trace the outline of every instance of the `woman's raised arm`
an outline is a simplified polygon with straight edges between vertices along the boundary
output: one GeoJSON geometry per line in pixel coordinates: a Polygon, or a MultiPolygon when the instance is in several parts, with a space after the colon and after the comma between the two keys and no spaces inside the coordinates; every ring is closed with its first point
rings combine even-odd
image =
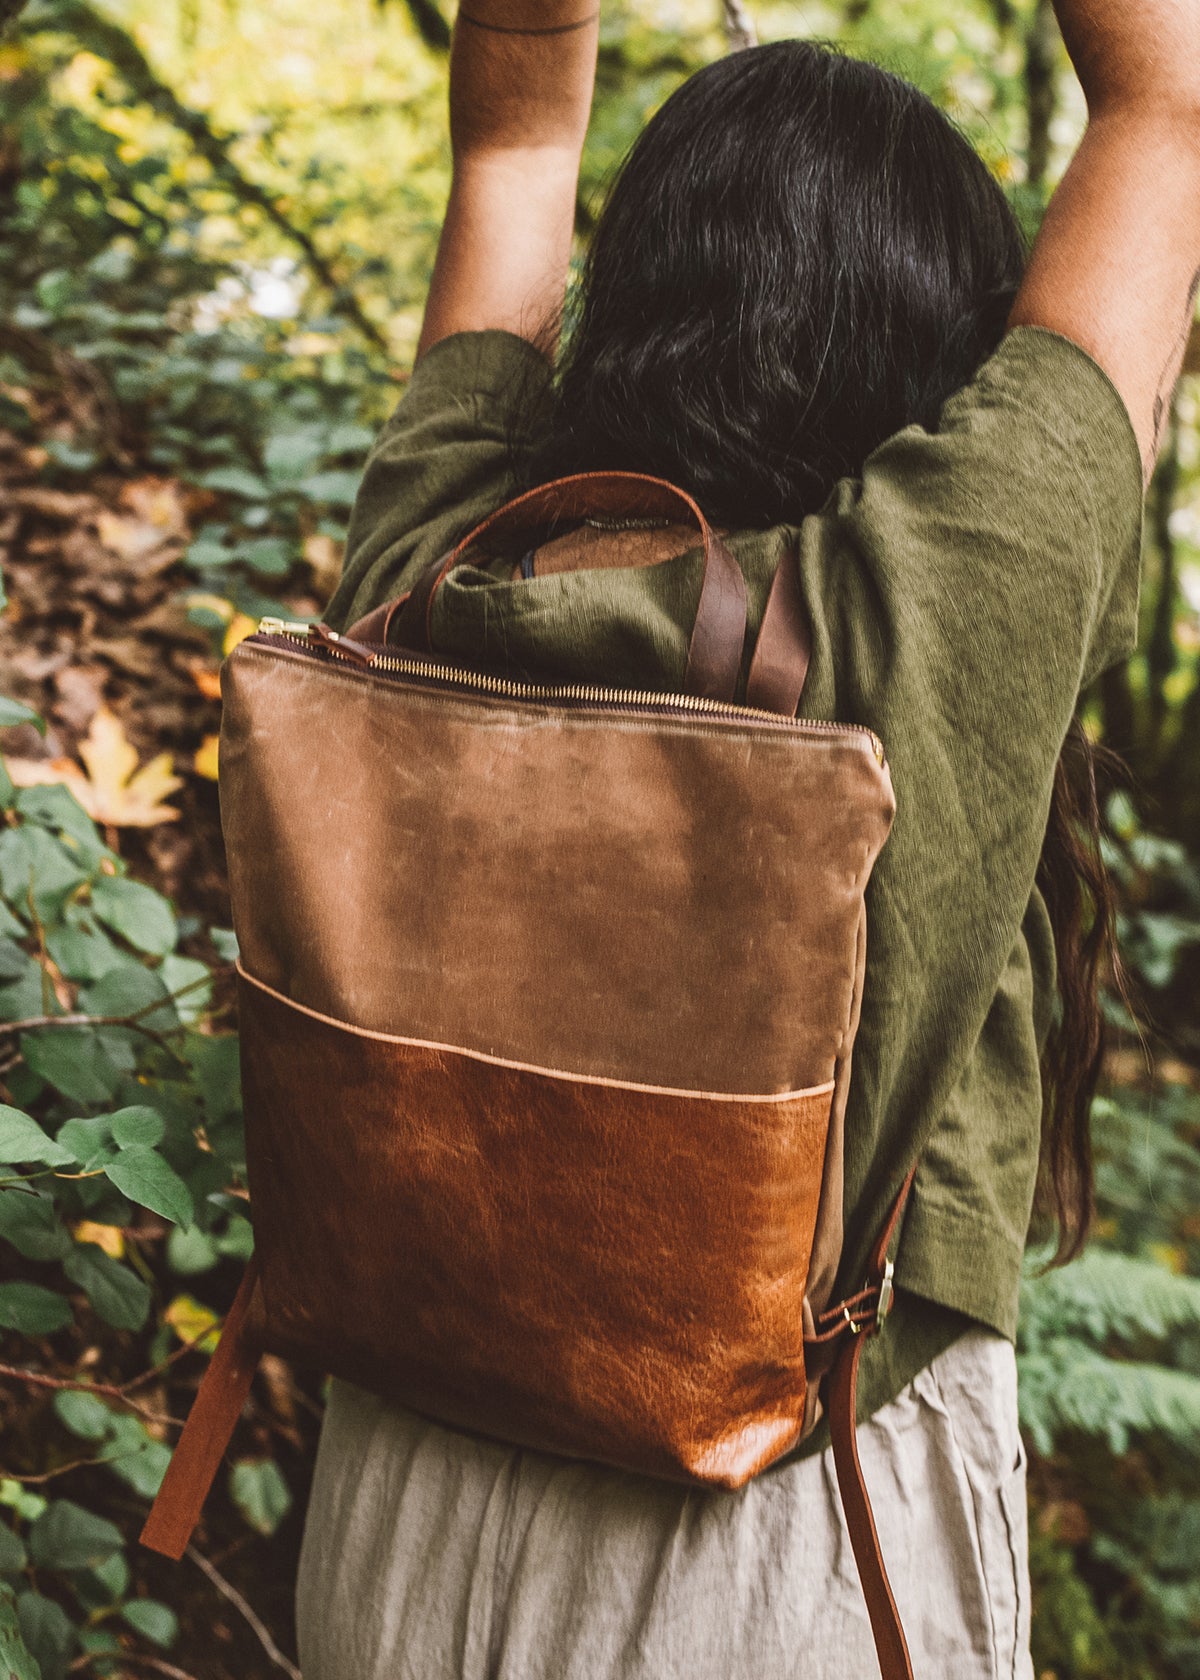
{"type": "Polygon", "coordinates": [[[453,164],[452,185],[418,347],[418,357],[439,340],[457,331],[502,328],[533,340],[549,356],[556,345],[542,333],[543,323],[561,307],[568,274],[580,158],[589,116],[597,53],[599,0],[464,0],[456,21],[450,71],[450,117],[453,164]]]}
{"type": "Polygon", "coordinates": [[[1088,101],[1090,126],[1051,203],[1009,324],[1042,325],[1076,341],[1106,370],[1126,402],[1142,450],[1146,480],[1153,471],[1170,397],[1179,375],[1200,289],[1200,4],[1195,0],[1054,0],[1062,29],[1088,101]]]}

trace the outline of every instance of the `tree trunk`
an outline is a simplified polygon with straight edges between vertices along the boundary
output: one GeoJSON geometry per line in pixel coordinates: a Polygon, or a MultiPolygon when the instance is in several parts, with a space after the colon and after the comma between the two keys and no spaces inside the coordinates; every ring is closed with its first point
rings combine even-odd
{"type": "Polygon", "coordinates": [[[1027,32],[1025,76],[1028,116],[1027,178],[1031,186],[1044,193],[1050,165],[1053,122],[1057,106],[1057,72],[1060,37],[1052,0],[1038,0],[1027,32]]]}

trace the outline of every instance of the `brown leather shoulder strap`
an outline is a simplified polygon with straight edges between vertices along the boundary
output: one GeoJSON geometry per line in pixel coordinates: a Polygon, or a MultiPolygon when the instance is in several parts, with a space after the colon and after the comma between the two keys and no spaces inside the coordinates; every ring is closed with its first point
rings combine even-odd
{"type": "Polygon", "coordinates": [[[775,572],[755,646],[747,681],[746,701],[750,706],[791,716],[797,711],[807,674],[811,647],[810,627],[800,588],[797,550],[789,546],[783,555],[775,572]]]}
{"type": "Polygon", "coordinates": [[[892,1266],[887,1256],[916,1175],[915,1163],[902,1185],[869,1258],[867,1286],[852,1298],[826,1310],[818,1320],[817,1344],[833,1341],[839,1345],[827,1381],[828,1410],[835,1467],[846,1521],[873,1632],[882,1680],[913,1680],[913,1672],[904,1632],[882,1555],[857,1445],[857,1379],[862,1350],[869,1335],[877,1330],[890,1309],[892,1298],[892,1266]]]}
{"type": "Polygon", "coordinates": [[[246,1399],[262,1351],[263,1309],[256,1256],[250,1257],[236,1295],[222,1327],[220,1337],[139,1538],[142,1544],[178,1561],[182,1556],[197,1522],[204,1501],[246,1399]]]}

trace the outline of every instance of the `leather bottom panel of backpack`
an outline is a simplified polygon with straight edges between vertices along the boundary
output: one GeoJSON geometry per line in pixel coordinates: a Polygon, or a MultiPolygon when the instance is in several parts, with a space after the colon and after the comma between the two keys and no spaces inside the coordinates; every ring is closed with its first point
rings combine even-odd
{"type": "Polygon", "coordinates": [[[373,1390],[436,1420],[525,1446],[707,1486],[739,1487],[796,1443],[805,1414],[803,1298],[821,1186],[833,1085],[763,1096],[671,1091],[584,1078],[348,1027],[295,1004],[241,972],[239,998],[249,1177],[269,1348],[373,1390]]]}

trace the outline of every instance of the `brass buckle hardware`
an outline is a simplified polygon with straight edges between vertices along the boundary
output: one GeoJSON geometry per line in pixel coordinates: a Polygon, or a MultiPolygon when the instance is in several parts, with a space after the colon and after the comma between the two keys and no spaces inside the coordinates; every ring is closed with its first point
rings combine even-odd
{"type": "Polygon", "coordinates": [[[878,1301],[876,1311],[876,1322],[880,1323],[887,1318],[894,1304],[894,1288],[893,1284],[894,1270],[894,1263],[889,1258],[886,1262],[883,1277],[880,1284],[878,1301]]]}

